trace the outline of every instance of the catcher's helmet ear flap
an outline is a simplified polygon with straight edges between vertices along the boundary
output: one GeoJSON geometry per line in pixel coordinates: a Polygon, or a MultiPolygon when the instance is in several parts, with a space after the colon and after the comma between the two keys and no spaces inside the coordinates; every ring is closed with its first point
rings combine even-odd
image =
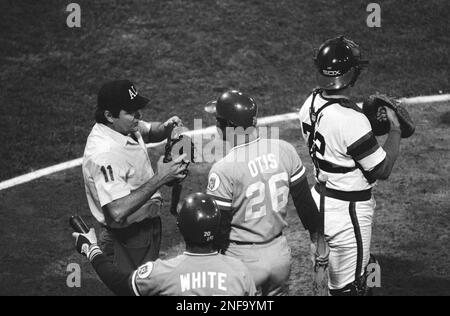
{"type": "Polygon", "coordinates": [[[361,51],[358,45],[353,41],[342,36],[326,40],[315,53],[314,62],[318,70],[317,79],[320,87],[327,90],[339,90],[353,85],[356,81],[364,65],[368,64],[368,60],[362,60],[361,51]]]}
{"type": "Polygon", "coordinates": [[[222,126],[225,122],[227,126],[249,128],[247,127],[256,126],[258,109],[256,102],[250,97],[236,90],[232,90],[224,93],[219,97],[215,105],[216,117],[222,126]]]}
{"type": "Polygon", "coordinates": [[[202,245],[211,243],[218,234],[220,222],[220,212],[214,200],[201,192],[188,195],[180,205],[177,220],[177,225],[187,244],[191,244],[202,245]]]}

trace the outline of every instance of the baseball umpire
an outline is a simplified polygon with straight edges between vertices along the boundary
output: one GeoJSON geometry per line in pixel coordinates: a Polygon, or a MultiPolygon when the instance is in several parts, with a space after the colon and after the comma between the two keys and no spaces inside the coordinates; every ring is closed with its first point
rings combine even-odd
{"type": "Polygon", "coordinates": [[[362,295],[366,293],[365,268],[369,262],[375,260],[370,254],[372,219],[376,203],[372,194],[372,189],[377,179],[388,179],[398,155],[402,128],[397,113],[388,106],[380,108],[374,112],[375,121],[387,123],[388,136],[382,148],[378,143],[369,120],[360,108],[345,95],[347,89],[355,84],[364,65],[369,63],[362,59],[359,46],[349,39],[341,36],[324,42],[317,51],[314,60],[318,70],[319,88],[315,89],[302,106],[299,115],[303,136],[309,149],[315,167],[317,184],[312,190],[313,197],[319,206],[320,193],[319,181],[321,177],[327,179],[324,187],[325,201],[325,238],[330,248],[329,265],[329,287],[331,295],[362,295]]]}
{"type": "Polygon", "coordinates": [[[249,268],[253,276],[259,295],[283,295],[287,294],[291,263],[291,253],[286,238],[281,233],[287,225],[286,221],[288,197],[290,192],[297,211],[305,227],[310,231],[311,237],[314,241],[319,219],[317,208],[312,198],[306,175],[306,171],[294,147],[283,140],[261,138],[256,127],[258,107],[253,99],[238,91],[229,91],[222,94],[216,102],[216,113],[217,127],[224,140],[231,145],[232,149],[226,156],[214,164],[210,170],[207,191],[208,195],[215,199],[221,211],[222,216],[220,237],[217,246],[227,255],[241,259],[249,268]]]}
{"type": "Polygon", "coordinates": [[[77,250],[88,258],[101,279],[115,294],[120,295],[155,296],[153,295],[176,296],[206,295],[249,296],[256,294],[255,284],[246,266],[238,260],[218,253],[214,248],[213,242],[218,232],[220,221],[220,212],[213,200],[202,193],[196,193],[188,195],[180,206],[177,221],[178,227],[186,242],[186,251],[173,259],[150,261],[130,273],[121,271],[107,259],[98,246],[94,229],[92,229],[86,234],[73,233],[77,250]]]}
{"type": "Polygon", "coordinates": [[[144,262],[158,258],[161,239],[161,230],[160,209],[162,205],[162,197],[158,190],[161,186],[174,180],[185,179],[187,166],[181,156],[169,163],[158,162],[158,169],[156,175],[153,171],[145,143],[162,141],[169,135],[174,127],[182,124],[181,120],[175,116],[163,123],[148,123],[141,120],[141,109],[150,101],[139,94],[134,85],[129,80],[118,80],[105,83],[98,93],[97,109],[95,115],[96,122],[87,139],[82,166],[86,194],[91,213],[104,228],[100,238],[100,243],[106,255],[125,271],[132,271],[144,262]]]}

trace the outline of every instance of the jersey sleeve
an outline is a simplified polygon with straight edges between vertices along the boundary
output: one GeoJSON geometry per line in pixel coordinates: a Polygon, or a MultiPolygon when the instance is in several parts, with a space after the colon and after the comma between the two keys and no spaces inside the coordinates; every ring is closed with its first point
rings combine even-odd
{"type": "Polygon", "coordinates": [[[126,176],[127,170],[124,165],[117,160],[113,158],[113,153],[105,153],[100,156],[96,157],[90,166],[91,170],[90,170],[92,178],[93,179],[100,203],[102,207],[107,204],[130,194],[131,193],[131,189],[129,185],[126,181],[126,176]]]}
{"type": "Polygon", "coordinates": [[[215,200],[220,209],[227,210],[232,210],[232,197],[233,199],[232,190],[232,181],[230,175],[233,169],[227,170],[228,164],[224,163],[215,163],[209,173],[208,179],[207,194],[215,200]]]}
{"type": "Polygon", "coordinates": [[[154,277],[158,274],[154,272],[157,262],[148,262],[143,265],[133,272],[131,280],[132,286],[133,291],[136,296],[149,296],[157,294],[159,289],[158,288],[161,282],[154,277]]]}
{"type": "Polygon", "coordinates": [[[312,94],[310,94],[306,101],[303,104],[300,109],[299,114],[299,121],[302,134],[303,137],[306,144],[308,143],[308,138],[311,131],[311,126],[309,116],[309,110],[312,100],[312,94]]]}
{"type": "Polygon", "coordinates": [[[144,121],[140,120],[138,124],[138,130],[144,140],[147,140],[149,137],[150,132],[152,124],[149,122],[144,121]]]}
{"type": "Polygon", "coordinates": [[[290,143],[284,142],[285,151],[286,159],[288,165],[286,167],[289,173],[289,183],[290,187],[292,187],[299,183],[306,178],[306,170],[296,150],[290,143]]]}
{"type": "Polygon", "coordinates": [[[373,133],[368,119],[362,113],[357,113],[351,120],[341,125],[342,136],[344,139],[344,143],[346,147],[346,153],[352,157],[365,171],[370,171],[385,159],[386,153],[378,143],[373,133]]]}

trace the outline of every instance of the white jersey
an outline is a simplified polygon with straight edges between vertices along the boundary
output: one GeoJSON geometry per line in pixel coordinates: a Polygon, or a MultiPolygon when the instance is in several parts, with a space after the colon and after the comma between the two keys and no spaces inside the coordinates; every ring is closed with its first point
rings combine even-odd
{"type": "Polygon", "coordinates": [[[299,117],[303,136],[309,148],[314,143],[317,149],[316,154],[318,165],[320,172],[328,176],[327,188],[343,191],[360,191],[370,189],[374,183],[366,178],[367,174],[377,166],[386,158],[386,152],[379,145],[372,131],[371,126],[367,118],[359,109],[356,104],[352,104],[345,96],[329,96],[319,89],[307,98],[299,113],[299,117]],[[312,135],[312,127],[310,115],[311,102],[314,102],[313,108],[316,113],[323,107],[316,117],[315,135],[312,135]],[[333,103],[324,107],[328,103],[333,103]]]}
{"type": "MultiPolygon", "coordinates": [[[[133,137],[123,135],[103,124],[96,123],[88,137],[83,157],[82,168],[87,199],[92,214],[100,223],[113,227],[119,226],[103,213],[102,207],[111,202],[126,196],[152,178],[154,174],[145,144],[140,132],[136,132],[133,137]]],[[[141,221],[146,218],[154,217],[159,215],[162,199],[160,193],[156,192],[139,210],[129,216],[123,226],[127,226],[132,223],[141,221]]],[[[148,126],[145,131],[143,127],[139,129],[144,133],[149,131],[148,126]]]]}

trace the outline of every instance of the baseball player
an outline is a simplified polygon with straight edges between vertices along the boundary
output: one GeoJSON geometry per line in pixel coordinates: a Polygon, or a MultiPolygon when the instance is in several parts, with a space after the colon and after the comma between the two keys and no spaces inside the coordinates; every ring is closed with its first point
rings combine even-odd
{"type": "Polygon", "coordinates": [[[286,221],[288,197],[290,192],[298,213],[305,227],[314,235],[318,224],[318,210],[312,198],[306,176],[306,171],[294,147],[283,140],[259,138],[256,128],[257,105],[253,99],[238,91],[228,91],[221,95],[216,102],[216,111],[217,127],[224,140],[230,144],[232,149],[226,156],[212,166],[209,175],[207,194],[216,200],[222,214],[221,231],[218,246],[226,255],[241,259],[249,268],[253,276],[259,295],[280,295],[287,294],[288,287],[287,283],[290,273],[291,252],[286,239],[281,233],[287,225],[286,221]]]}
{"type": "MultiPolygon", "coordinates": [[[[365,268],[374,258],[370,256],[370,250],[372,219],[376,204],[371,191],[377,179],[388,179],[399,153],[400,135],[399,122],[394,112],[388,108],[378,113],[379,119],[390,120],[390,131],[382,148],[378,143],[372,131],[370,123],[359,107],[345,95],[346,90],[355,83],[366,61],[362,60],[359,45],[342,36],[325,41],[316,52],[315,63],[318,69],[319,88],[314,90],[301,107],[299,115],[303,137],[308,145],[315,168],[317,182],[322,174],[328,179],[325,185],[325,238],[330,248],[329,265],[329,287],[331,295],[360,295],[365,292],[365,268]]],[[[318,206],[320,200],[318,184],[311,191],[318,206]]]]}
{"type": "Polygon", "coordinates": [[[184,179],[187,166],[182,157],[168,163],[159,162],[157,173],[153,171],[145,143],[162,141],[169,135],[174,127],[183,125],[179,117],[172,117],[164,123],[148,123],[140,120],[142,108],[148,103],[148,99],[140,95],[133,84],[127,80],[110,81],[103,85],[98,94],[97,110],[95,116],[96,122],[87,139],[82,165],[87,200],[92,214],[104,228],[100,238],[103,250],[120,268],[130,272],[144,262],[157,259],[159,253],[161,237],[161,221],[159,215],[163,200],[158,190],[161,186],[174,180],[184,179]]]}
{"type": "Polygon", "coordinates": [[[87,256],[102,281],[117,295],[156,296],[154,295],[175,296],[208,295],[253,296],[256,291],[254,282],[246,266],[238,260],[218,253],[214,248],[213,242],[218,232],[220,217],[220,213],[215,202],[203,193],[195,193],[190,195],[181,203],[177,219],[177,223],[186,243],[186,251],[173,259],[150,261],[130,273],[123,272],[110,262],[106,258],[96,243],[96,238],[94,228],[87,234],[73,233],[78,251],[87,256]]]}

